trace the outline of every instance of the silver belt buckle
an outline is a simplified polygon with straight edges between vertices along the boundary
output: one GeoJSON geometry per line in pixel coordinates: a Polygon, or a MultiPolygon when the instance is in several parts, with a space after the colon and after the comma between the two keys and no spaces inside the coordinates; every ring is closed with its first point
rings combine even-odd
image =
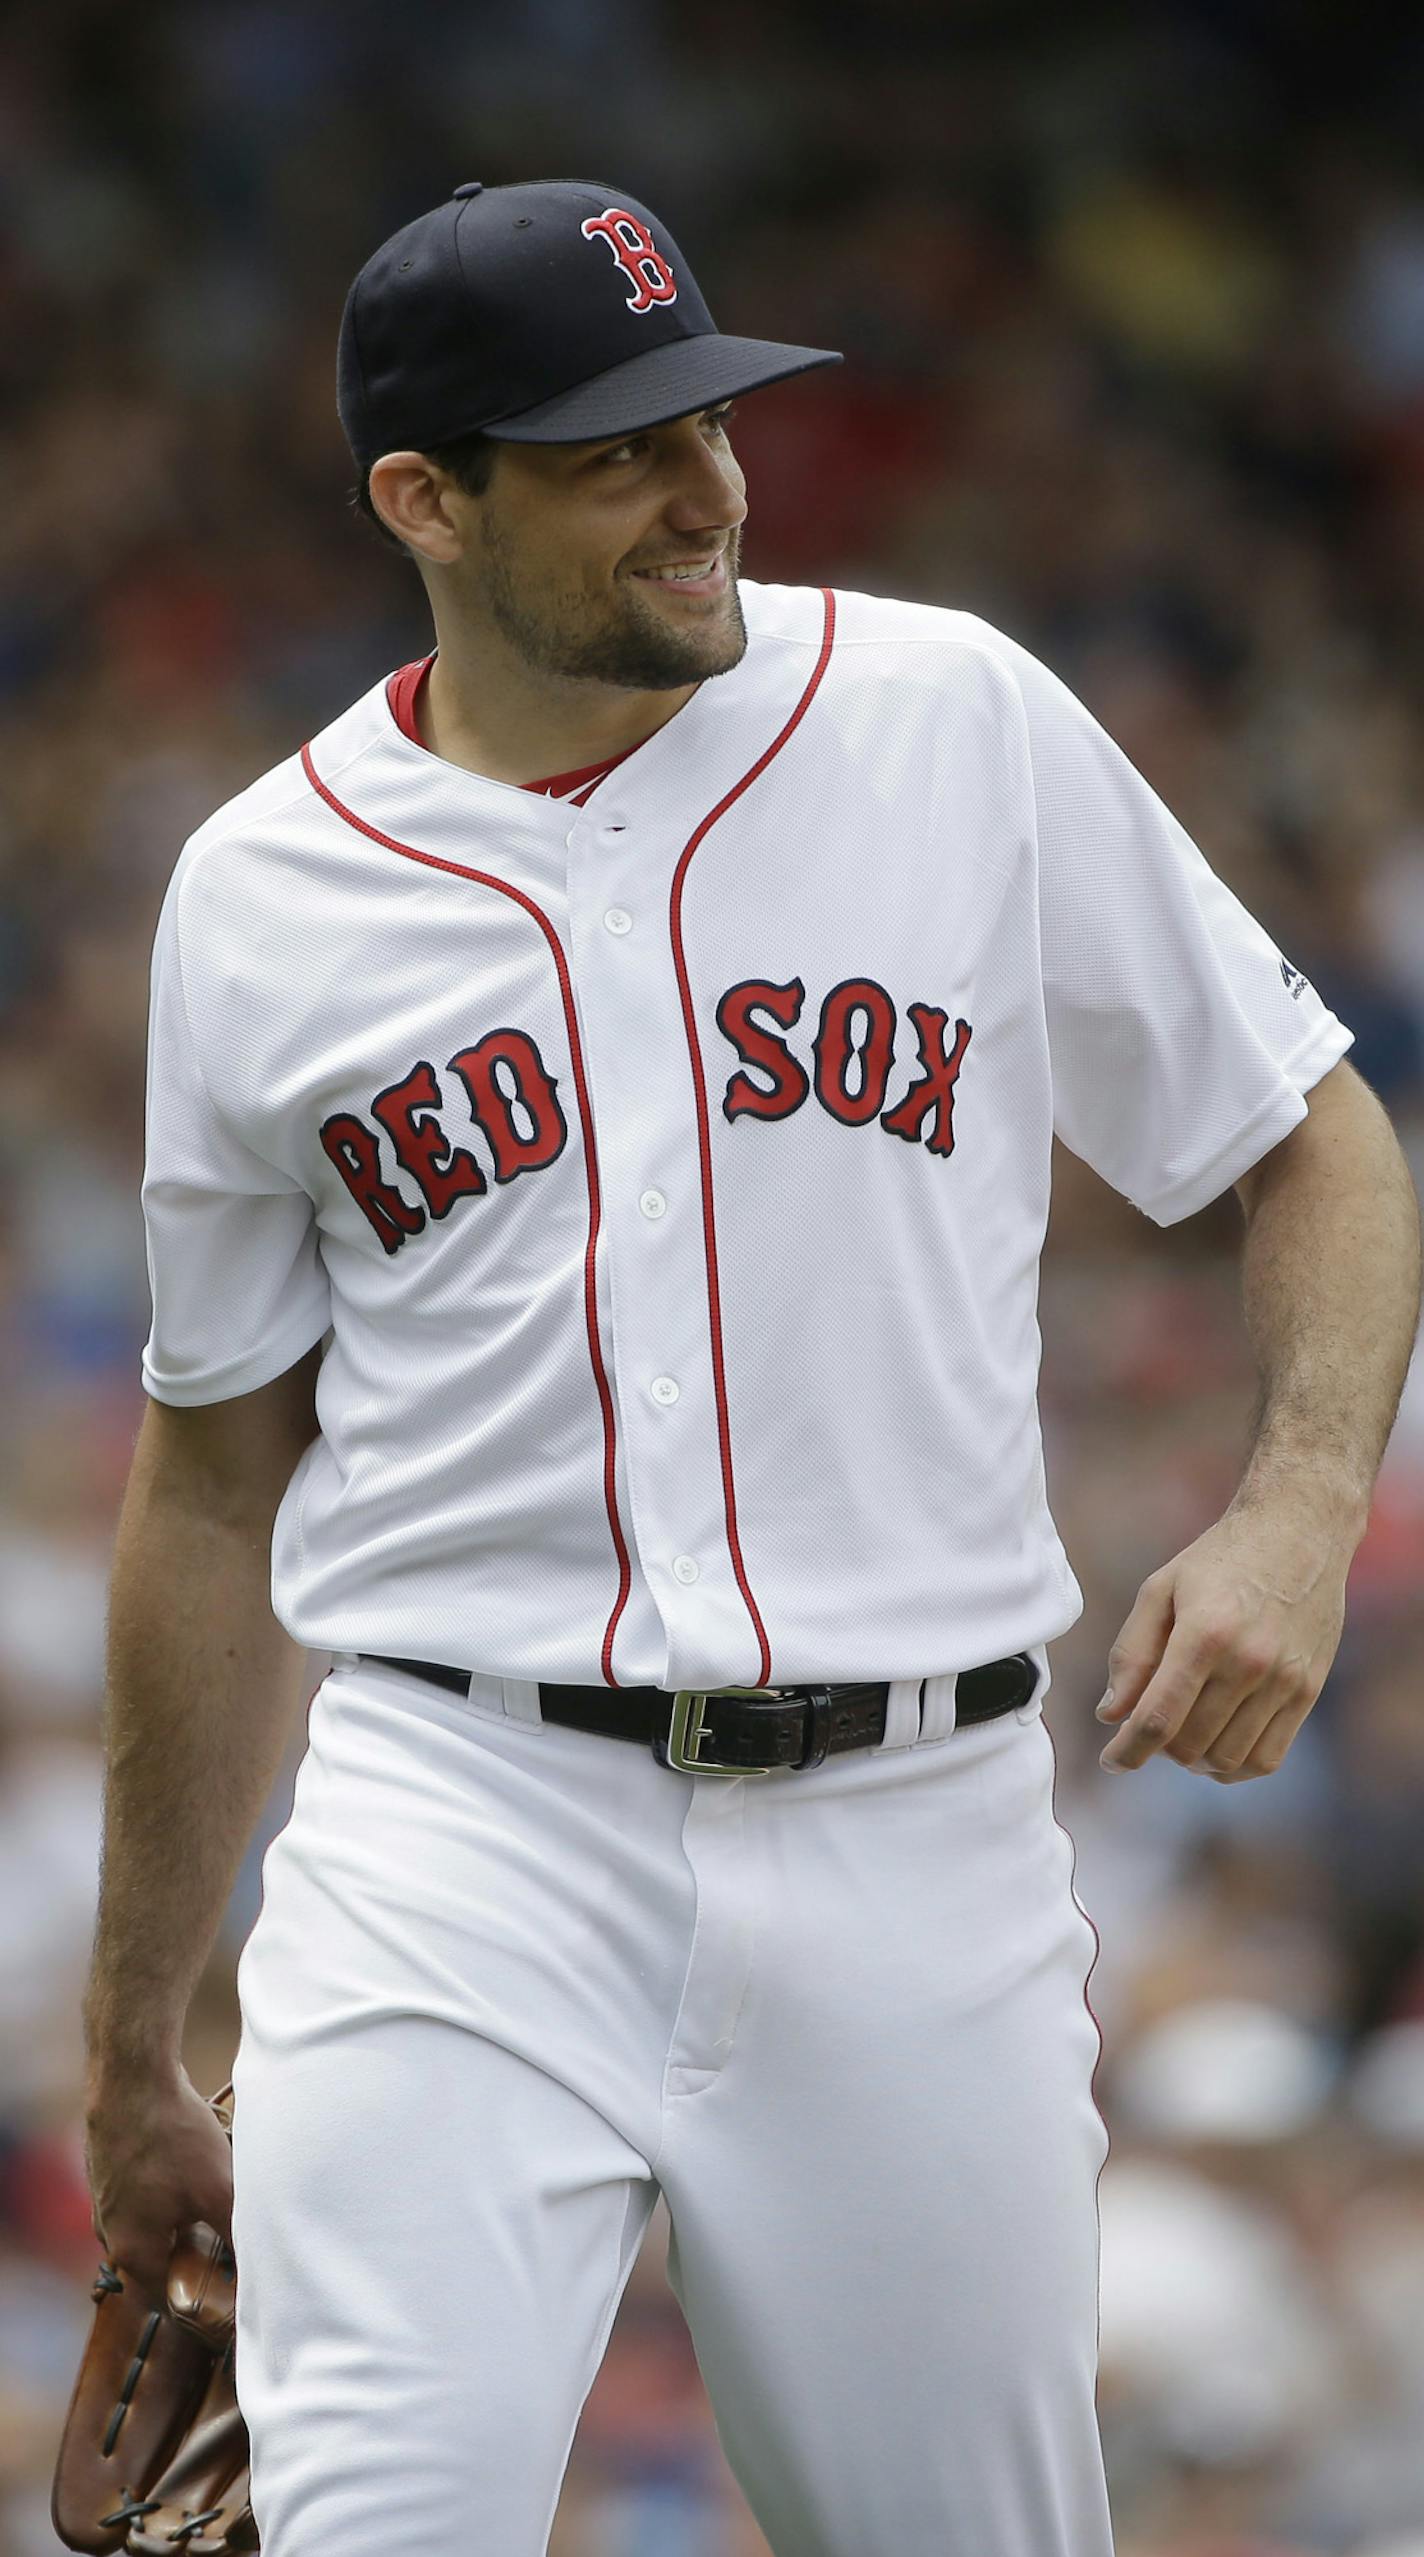
{"type": "Polygon", "coordinates": [[[770,1767],[739,1767],[698,1755],[706,1730],[706,1708],[709,1696],[756,1697],[771,1700],[780,1696],[781,1689],[733,1686],[711,1691],[675,1691],[667,1742],[667,1764],[678,1770],[690,1773],[711,1773],[730,1776],[765,1776],[777,1771],[770,1767]]]}

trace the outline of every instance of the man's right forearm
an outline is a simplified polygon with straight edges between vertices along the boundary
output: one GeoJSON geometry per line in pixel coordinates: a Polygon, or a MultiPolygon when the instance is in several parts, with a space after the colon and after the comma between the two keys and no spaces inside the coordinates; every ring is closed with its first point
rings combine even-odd
{"type": "Polygon", "coordinates": [[[142,1440],[119,1524],[110,1594],[102,1863],[96,1936],[84,2010],[89,2100],[130,2077],[178,2068],[187,2007],[213,1945],[247,1843],[278,1773],[299,1706],[306,1655],[277,1624],[270,1610],[270,1517],[219,1511],[192,1496],[192,1486],[145,1459],[142,1440]]]}

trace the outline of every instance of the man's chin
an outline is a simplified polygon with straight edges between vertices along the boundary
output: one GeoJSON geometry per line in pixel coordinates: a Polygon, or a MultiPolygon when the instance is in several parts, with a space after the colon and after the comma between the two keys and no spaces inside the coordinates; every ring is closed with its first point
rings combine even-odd
{"type": "Polygon", "coordinates": [[[638,596],[628,621],[627,680],[642,689],[672,688],[732,669],[746,652],[747,635],[734,579],[714,610],[701,610],[687,603],[662,603],[655,592],[638,596]]]}

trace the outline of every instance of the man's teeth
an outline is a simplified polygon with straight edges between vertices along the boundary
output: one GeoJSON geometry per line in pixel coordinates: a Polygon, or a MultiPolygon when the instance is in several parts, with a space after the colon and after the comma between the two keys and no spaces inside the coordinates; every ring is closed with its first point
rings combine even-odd
{"type": "Polygon", "coordinates": [[[638,574],[660,579],[684,582],[704,579],[712,573],[716,563],[715,559],[698,564],[645,570],[638,574]]]}

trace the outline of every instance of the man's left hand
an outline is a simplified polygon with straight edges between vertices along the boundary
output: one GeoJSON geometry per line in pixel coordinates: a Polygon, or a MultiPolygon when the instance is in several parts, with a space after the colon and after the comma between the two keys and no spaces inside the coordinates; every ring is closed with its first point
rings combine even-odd
{"type": "Polygon", "coordinates": [[[1185,1767],[1227,1784],[1275,1771],[1320,1693],[1340,1642],[1354,1539],[1322,1531],[1315,1505],[1279,1492],[1270,1502],[1224,1516],[1179,1555],[1147,1578],[1109,1656],[1110,1696],[1098,1709],[1100,1718],[1119,1725],[1099,1761],[1108,1770],[1135,1769],[1160,1750],[1185,1767]]]}

